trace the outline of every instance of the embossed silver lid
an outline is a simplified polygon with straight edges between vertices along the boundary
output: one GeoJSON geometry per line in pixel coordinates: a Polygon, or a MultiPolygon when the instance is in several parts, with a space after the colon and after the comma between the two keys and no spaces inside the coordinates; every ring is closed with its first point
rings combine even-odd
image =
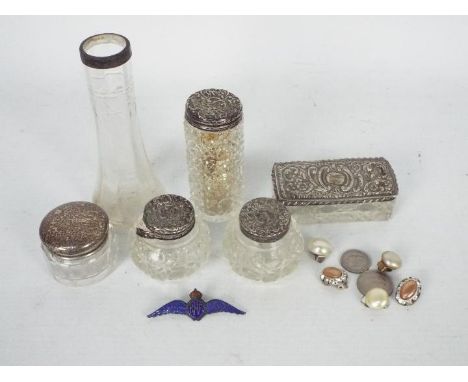
{"type": "Polygon", "coordinates": [[[178,239],[188,234],[194,226],[195,222],[195,215],[193,206],[191,202],[181,196],[170,194],[166,194],[156,197],[145,205],[142,222],[137,227],[136,232],[138,235],[146,238],[164,240],[173,240],[178,239]]]}
{"type": "Polygon", "coordinates": [[[374,202],[390,201],[394,199],[398,193],[398,185],[392,168],[389,162],[383,158],[359,158],[355,159],[326,160],[307,162],[307,161],[275,163],[272,172],[272,177],[275,195],[278,200],[289,206],[296,206],[374,202]]]}
{"type": "Polygon", "coordinates": [[[109,219],[105,211],[100,207],[95,204],[87,202],[77,201],[61,205],[49,212],[42,221],[39,229],[39,233],[43,246],[49,250],[52,254],[63,257],[74,258],[84,256],[98,249],[106,240],[108,236],[109,224],[109,219]]]}
{"type": "Polygon", "coordinates": [[[276,242],[286,235],[289,229],[291,218],[290,214],[284,205],[274,199],[261,197],[254,199],[244,204],[240,212],[239,217],[240,230],[244,235],[253,240],[260,243],[267,243],[276,242]]]}
{"type": "Polygon", "coordinates": [[[185,119],[193,126],[203,130],[214,132],[226,130],[236,126],[242,119],[242,105],[238,97],[228,91],[220,89],[203,89],[191,95],[186,102],[185,119]]]}

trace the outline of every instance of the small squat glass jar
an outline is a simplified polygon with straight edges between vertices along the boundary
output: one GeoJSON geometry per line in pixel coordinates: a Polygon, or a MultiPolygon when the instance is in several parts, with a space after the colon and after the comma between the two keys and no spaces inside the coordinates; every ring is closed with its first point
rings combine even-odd
{"type": "Polygon", "coordinates": [[[224,244],[225,253],[234,271],[242,276],[259,281],[273,281],[290,273],[295,269],[304,250],[304,243],[303,238],[290,214],[284,205],[274,199],[268,198],[257,198],[246,203],[240,211],[238,220],[234,219],[228,227],[225,235],[224,244]]]}
{"type": "Polygon", "coordinates": [[[102,279],[110,273],[115,263],[114,258],[110,250],[111,234],[108,216],[104,210],[95,204],[87,202],[78,201],[64,204],[59,206],[48,213],[41,222],[39,232],[43,250],[46,256],[51,272],[56,280],[66,285],[73,286],[81,286],[91,284],[102,279]]]}
{"type": "Polygon", "coordinates": [[[243,186],[243,119],[242,106],[238,97],[228,91],[219,89],[204,89],[193,94],[187,99],[184,124],[191,197],[197,210],[205,220],[212,222],[222,222],[228,220],[241,205],[243,186]]]}
{"type": "Polygon", "coordinates": [[[180,278],[192,274],[207,260],[210,254],[210,235],[208,226],[201,220],[197,219],[192,204],[186,199],[178,195],[166,194],[153,199],[145,206],[143,216],[136,229],[137,236],[132,257],[135,264],[142,270],[153,278],[164,280],[180,278]]]}

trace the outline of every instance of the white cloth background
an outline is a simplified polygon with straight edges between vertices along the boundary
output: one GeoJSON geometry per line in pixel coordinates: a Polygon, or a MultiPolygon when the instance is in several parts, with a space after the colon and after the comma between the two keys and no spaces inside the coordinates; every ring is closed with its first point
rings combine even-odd
{"type": "Polygon", "coordinates": [[[1,17],[0,26],[1,85],[0,90],[0,227],[2,250],[0,257],[0,364],[444,364],[466,364],[468,353],[468,303],[466,283],[468,236],[468,106],[468,19],[464,17],[240,17],[1,17]],[[302,230],[306,237],[325,237],[337,250],[322,267],[305,255],[295,273],[275,283],[262,285],[239,277],[231,271],[220,250],[221,227],[214,228],[214,254],[208,265],[189,278],[174,282],[156,282],[139,271],[129,258],[103,282],[89,287],[69,288],[56,283],[49,274],[39,246],[38,227],[43,216],[61,202],[90,199],[95,185],[97,153],[92,111],[77,46],[86,36],[102,32],[121,32],[132,41],[134,77],[140,124],[148,155],[168,191],[189,196],[182,123],[185,100],[194,91],[208,87],[228,88],[242,99],[245,112],[245,150],[246,198],[272,195],[270,172],[274,161],[384,156],[394,167],[401,189],[393,219],[385,222],[306,226],[302,230]],[[322,287],[318,277],[323,266],[339,264],[339,254],[353,246],[369,252],[375,264],[382,250],[391,249],[402,255],[404,266],[392,275],[395,281],[410,275],[421,278],[424,292],[416,305],[407,309],[393,302],[387,311],[372,311],[363,307],[352,274],[348,291],[322,287]],[[246,316],[211,315],[198,322],[179,316],[148,320],[144,315],[171,299],[185,297],[195,286],[209,298],[219,297],[248,312],[246,316]]]}

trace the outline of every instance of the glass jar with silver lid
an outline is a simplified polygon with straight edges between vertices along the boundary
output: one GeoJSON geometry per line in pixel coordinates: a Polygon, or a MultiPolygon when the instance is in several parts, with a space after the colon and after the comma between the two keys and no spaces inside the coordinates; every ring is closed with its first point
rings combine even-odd
{"type": "Polygon", "coordinates": [[[241,206],[243,183],[243,115],[241,101],[233,94],[223,89],[205,89],[192,94],[186,102],[184,127],[185,133],[191,198],[197,210],[205,220],[213,222],[220,222],[228,220],[241,206]]]}
{"type": "Polygon", "coordinates": [[[224,250],[233,270],[237,273],[248,278],[261,281],[273,281],[290,273],[295,269],[304,250],[304,243],[302,235],[298,230],[294,220],[284,205],[272,198],[256,198],[246,203],[240,211],[238,219],[233,219],[227,228],[224,240],[224,250]]]}
{"type": "Polygon", "coordinates": [[[180,278],[192,274],[210,257],[210,235],[208,226],[201,220],[196,218],[195,212],[192,203],[181,196],[170,194],[165,194],[155,198],[146,204],[142,217],[136,228],[137,237],[135,243],[132,256],[134,262],[137,266],[151,277],[162,280],[180,278]]]}
{"type": "Polygon", "coordinates": [[[45,216],[40,225],[39,232],[43,250],[46,256],[51,272],[56,280],[66,285],[75,286],[87,285],[100,280],[109,274],[115,263],[115,257],[110,249],[111,233],[108,216],[104,210],[95,204],[87,202],[78,201],[64,204],[52,210],[45,216]]]}
{"type": "Polygon", "coordinates": [[[276,199],[285,205],[299,224],[306,224],[387,220],[391,217],[398,190],[397,181],[393,170],[389,162],[383,158],[356,158],[346,159],[274,163],[272,174],[273,186],[276,199]]]}

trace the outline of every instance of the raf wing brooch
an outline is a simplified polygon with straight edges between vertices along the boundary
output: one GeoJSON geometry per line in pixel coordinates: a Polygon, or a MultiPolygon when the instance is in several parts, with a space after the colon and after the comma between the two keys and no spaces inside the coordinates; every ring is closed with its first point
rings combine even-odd
{"type": "Polygon", "coordinates": [[[175,300],[166,304],[147,316],[149,318],[155,317],[167,314],[179,314],[186,315],[192,319],[198,321],[202,319],[205,315],[215,313],[222,312],[238,314],[244,314],[246,313],[221,300],[217,299],[213,299],[207,302],[202,299],[202,293],[195,289],[190,294],[190,299],[187,303],[181,300],[175,300]]]}

